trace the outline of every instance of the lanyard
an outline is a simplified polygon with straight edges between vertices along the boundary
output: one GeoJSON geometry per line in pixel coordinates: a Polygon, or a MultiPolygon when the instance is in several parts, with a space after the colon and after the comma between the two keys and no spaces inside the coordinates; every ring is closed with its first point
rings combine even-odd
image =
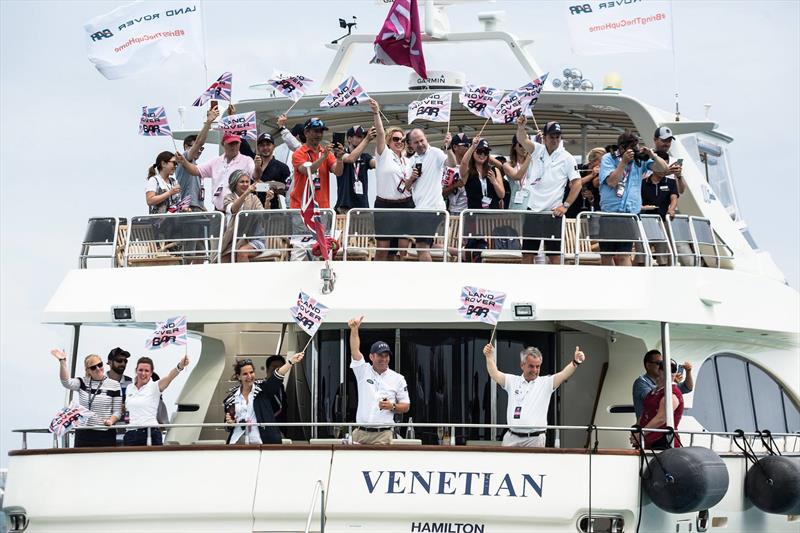
{"type": "Polygon", "coordinates": [[[89,392],[88,409],[91,410],[93,402],[98,394],[100,393],[102,385],[106,378],[104,377],[99,383],[98,387],[92,395],[93,388],[92,390],[92,378],[90,378],[89,388],[89,392]]]}
{"type": "Polygon", "coordinates": [[[483,197],[486,197],[488,192],[488,187],[487,178],[483,176],[479,176],[481,186],[482,194],[483,197]]]}

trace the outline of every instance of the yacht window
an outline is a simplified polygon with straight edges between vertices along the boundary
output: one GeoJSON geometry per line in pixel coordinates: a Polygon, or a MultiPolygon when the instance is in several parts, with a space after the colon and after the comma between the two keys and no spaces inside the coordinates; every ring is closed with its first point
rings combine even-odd
{"type": "Polygon", "coordinates": [[[725,208],[729,215],[734,220],[739,220],[739,215],[736,200],[731,180],[730,171],[728,167],[727,154],[725,148],[717,142],[712,142],[708,140],[701,140],[698,144],[701,166],[705,173],[707,181],[718,198],[725,208]]]}
{"type": "Polygon", "coordinates": [[[767,429],[776,433],[800,431],[800,411],[786,393],[781,384],[757,365],[738,356],[727,354],[719,354],[711,357],[703,363],[697,377],[691,414],[708,431],[732,431],[739,429],[746,431],[754,431],[758,429],[767,429]]]}

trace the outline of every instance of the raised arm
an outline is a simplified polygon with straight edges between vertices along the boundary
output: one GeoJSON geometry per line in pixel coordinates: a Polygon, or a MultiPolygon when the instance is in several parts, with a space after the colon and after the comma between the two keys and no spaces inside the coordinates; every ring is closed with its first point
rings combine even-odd
{"type": "Polygon", "coordinates": [[[211,124],[219,117],[219,109],[215,107],[208,110],[206,120],[195,141],[188,152],[188,159],[191,161],[195,161],[199,156],[200,151],[207,139],[211,124]]]}
{"type": "Polygon", "coordinates": [[[503,170],[506,176],[516,181],[520,181],[527,173],[531,160],[530,154],[526,154],[525,158],[516,170],[509,162],[503,164],[503,170]]]}
{"type": "Polygon", "coordinates": [[[357,161],[367,146],[372,140],[376,138],[377,134],[376,129],[373,127],[368,130],[366,137],[362,141],[351,153],[345,154],[342,159],[343,163],[353,164],[357,161]]]}
{"type": "Polygon", "coordinates": [[[279,128],[279,132],[282,139],[287,146],[292,152],[298,149],[302,144],[286,127],[287,118],[285,114],[280,114],[277,120],[277,123],[279,128]]]}
{"type": "Polygon", "coordinates": [[[494,348],[491,344],[487,344],[483,349],[483,353],[486,359],[486,365],[488,374],[496,383],[502,387],[505,387],[505,374],[498,370],[496,364],[494,357],[494,348]]]}
{"type": "Polygon", "coordinates": [[[69,375],[66,366],[67,357],[65,353],[61,350],[57,349],[53,349],[50,353],[59,361],[59,377],[62,382],[67,382],[69,379],[69,375]]]}
{"type": "Polygon", "coordinates": [[[531,141],[528,135],[526,128],[527,121],[527,117],[523,114],[517,118],[517,133],[516,131],[517,142],[521,144],[529,154],[534,152],[535,148],[535,143],[531,141]]]}
{"type": "Polygon", "coordinates": [[[573,360],[568,363],[561,371],[554,375],[554,382],[553,387],[555,391],[561,384],[572,376],[579,365],[582,364],[586,357],[584,353],[580,350],[579,346],[576,346],[573,360]]]}
{"type": "Polygon", "coordinates": [[[476,136],[472,139],[472,143],[463,156],[461,162],[459,166],[459,170],[461,178],[466,182],[468,178],[469,174],[469,163],[477,146],[481,139],[481,138],[476,136]]]}
{"type": "Polygon", "coordinates": [[[694,383],[692,373],[693,366],[690,362],[686,361],[682,364],[685,370],[685,379],[679,384],[679,388],[681,392],[685,394],[693,391],[694,383]]]}
{"type": "Polygon", "coordinates": [[[175,367],[171,369],[169,373],[158,381],[159,390],[162,392],[166,389],[177,376],[181,372],[188,366],[189,362],[188,354],[184,356],[175,367]]]}
{"type": "Polygon", "coordinates": [[[299,352],[289,357],[286,363],[276,370],[280,378],[284,378],[288,373],[290,371],[291,367],[299,363],[304,357],[304,352],[299,352]]]}
{"type": "Polygon", "coordinates": [[[360,343],[359,328],[364,318],[363,314],[360,318],[353,318],[348,321],[348,325],[350,329],[350,335],[349,339],[351,351],[351,359],[358,361],[363,360],[363,356],[360,351],[360,343]]]}
{"type": "Polygon", "coordinates": [[[369,104],[373,114],[374,126],[377,135],[376,140],[376,153],[379,157],[386,148],[385,130],[380,113],[380,107],[377,101],[370,99],[369,104]]]}
{"type": "MultiPolygon", "coordinates": [[[[176,159],[181,166],[190,174],[194,176],[200,176],[201,174],[199,167],[195,164],[188,161],[180,152],[176,152],[176,159]]],[[[197,145],[197,142],[193,147],[197,145]]]]}

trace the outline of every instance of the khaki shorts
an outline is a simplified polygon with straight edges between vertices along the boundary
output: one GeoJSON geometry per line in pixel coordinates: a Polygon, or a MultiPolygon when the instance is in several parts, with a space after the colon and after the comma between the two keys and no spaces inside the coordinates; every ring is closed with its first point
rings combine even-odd
{"type": "Polygon", "coordinates": [[[368,432],[358,428],[353,431],[353,441],[362,444],[389,445],[393,437],[393,432],[391,429],[378,432],[368,432]]]}

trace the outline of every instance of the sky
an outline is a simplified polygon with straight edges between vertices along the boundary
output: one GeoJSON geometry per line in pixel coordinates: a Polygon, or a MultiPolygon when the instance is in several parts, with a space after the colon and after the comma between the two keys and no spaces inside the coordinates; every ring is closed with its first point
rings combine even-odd
{"type": "MultiPolygon", "coordinates": [[[[188,106],[222,71],[234,72],[234,101],[263,95],[246,87],[268,78],[274,68],[298,72],[321,81],[334,53],[322,45],[342,35],[336,19],[358,16],[357,32],[376,33],[387,11],[375,1],[204,2],[207,74],[200,65],[176,56],[144,75],[112,81],[104,79],[87,59],[83,23],[125,2],[0,1],[0,371],[0,468],[7,466],[7,451],[18,447],[21,439],[10,428],[45,427],[65,399],[50,348],[71,346],[68,327],[40,325],[42,311],[67,272],[77,267],[78,251],[88,217],[145,215],[144,190],[146,171],[158,152],[172,148],[168,140],[137,136],[138,117],[142,105],[164,105],[177,129],[177,106],[188,106]],[[316,16],[298,17],[300,10],[316,16]]],[[[740,210],[760,248],[769,251],[793,288],[800,284],[800,194],[798,169],[800,109],[800,1],[732,1],[674,0],[675,72],[672,52],[585,57],[571,54],[561,2],[511,0],[469,3],[447,9],[453,31],[479,31],[478,12],[506,11],[504,28],[521,38],[535,40],[527,50],[546,71],[557,72],[575,66],[598,87],[607,72],[619,72],[624,92],[652,105],[671,111],[677,78],[682,116],[701,120],[705,115],[704,104],[711,104],[710,115],[734,141],[730,148],[730,159],[740,210]]],[[[510,88],[529,82],[504,47],[432,46],[425,51],[428,69],[466,71],[469,81],[510,88]]],[[[368,64],[372,52],[364,47],[353,54],[351,73],[370,91],[405,89],[410,70],[368,64]]],[[[96,327],[83,329],[79,356],[95,352],[104,356],[117,344],[138,353],[141,333],[96,327]]],[[[177,362],[181,353],[169,349],[155,358],[157,371],[177,362]]],[[[188,108],[185,127],[200,128],[201,110],[188,108]]],[[[177,380],[164,397],[170,406],[183,382],[177,380]]],[[[45,446],[49,442],[44,436],[31,444],[45,446]]]]}

